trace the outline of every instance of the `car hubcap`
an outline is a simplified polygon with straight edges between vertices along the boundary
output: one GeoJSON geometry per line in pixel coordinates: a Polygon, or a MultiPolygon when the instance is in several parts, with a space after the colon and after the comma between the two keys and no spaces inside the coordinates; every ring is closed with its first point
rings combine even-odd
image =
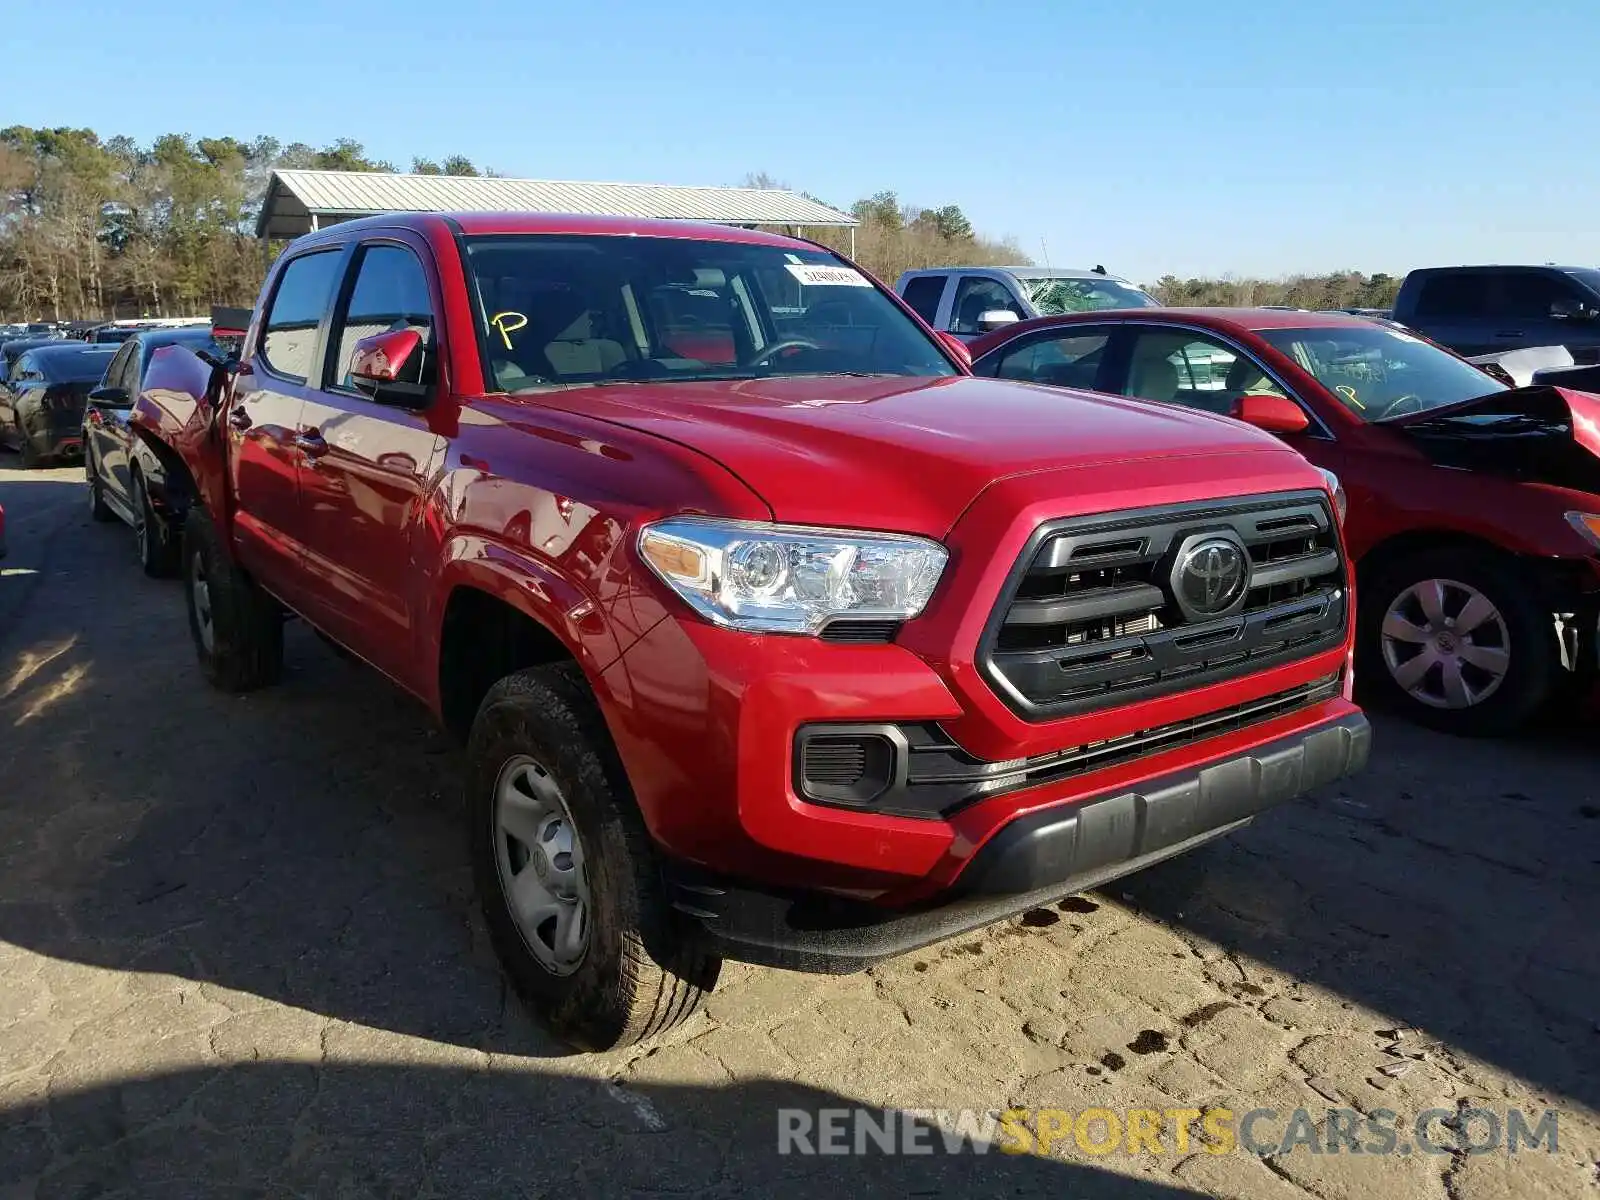
{"type": "Polygon", "coordinates": [[[214,650],[214,635],[213,614],[202,554],[197,553],[191,557],[190,586],[198,634],[204,650],[209,654],[214,650]]]}
{"type": "Polygon", "coordinates": [[[527,756],[517,756],[504,764],[496,784],[494,827],[497,864],[501,886],[521,935],[533,956],[554,975],[569,975],[581,965],[589,940],[590,895],[584,868],[581,844],[557,782],[543,766],[527,756]]]}
{"type": "Polygon", "coordinates": [[[1501,686],[1509,667],[1510,641],[1506,623],[1496,606],[1479,590],[1454,580],[1434,579],[1421,581],[1403,590],[1389,606],[1382,625],[1382,647],[1386,665],[1396,683],[1418,702],[1440,709],[1465,709],[1484,702],[1501,686]]]}

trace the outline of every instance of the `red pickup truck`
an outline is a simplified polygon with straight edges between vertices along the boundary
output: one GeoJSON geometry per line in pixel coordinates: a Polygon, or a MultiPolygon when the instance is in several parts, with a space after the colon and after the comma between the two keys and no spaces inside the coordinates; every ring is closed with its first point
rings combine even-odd
{"type": "Polygon", "coordinates": [[[181,536],[191,629],[205,675],[231,692],[274,682],[291,613],[416,695],[467,742],[470,842],[486,922],[510,979],[556,1031],[580,1047],[603,1048],[663,1031],[691,1012],[727,958],[803,970],[845,972],[1116,878],[1237,827],[1265,808],[1356,770],[1368,754],[1368,725],[1351,699],[1351,597],[1338,482],[1268,435],[1225,419],[1134,401],[971,377],[961,349],[931,332],[891,292],[830,251],[802,240],[715,226],[570,217],[430,214],[349,222],[294,242],[271,270],[239,359],[205,361],[185,347],[157,352],[134,415],[164,465],[150,490],[166,536],[181,536]]]}

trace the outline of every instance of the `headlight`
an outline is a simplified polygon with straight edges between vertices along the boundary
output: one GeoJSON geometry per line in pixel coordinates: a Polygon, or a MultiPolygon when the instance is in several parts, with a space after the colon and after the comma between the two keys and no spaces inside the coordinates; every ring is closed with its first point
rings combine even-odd
{"type": "Polygon", "coordinates": [[[836,618],[907,619],[923,611],[947,562],[947,550],[937,542],[910,536],[726,520],[679,517],[651,523],[640,532],[639,551],[650,568],[701,615],[716,624],[749,632],[814,634],[836,618]]]}
{"type": "Polygon", "coordinates": [[[1580,512],[1569,512],[1564,515],[1570,525],[1595,548],[1600,549],[1600,515],[1580,512]]]}
{"type": "Polygon", "coordinates": [[[1337,475],[1329,469],[1319,467],[1318,470],[1324,479],[1332,496],[1334,506],[1338,522],[1342,526],[1345,522],[1348,505],[1348,498],[1337,475]]]}

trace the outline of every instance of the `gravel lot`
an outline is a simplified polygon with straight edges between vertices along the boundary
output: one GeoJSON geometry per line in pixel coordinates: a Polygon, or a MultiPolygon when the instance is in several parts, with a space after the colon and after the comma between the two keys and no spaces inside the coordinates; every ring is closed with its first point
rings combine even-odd
{"type": "Polygon", "coordinates": [[[126,528],[91,524],[79,471],[19,472],[7,456],[0,469],[13,553],[0,564],[0,1197],[139,1195],[447,1196],[953,1194],[1072,1197],[1541,1197],[1600,1193],[1600,773],[1591,722],[1501,745],[1454,742],[1379,718],[1374,763],[1363,777],[1264,818],[1239,836],[1109,889],[855,977],[822,979],[729,966],[708,1009],[661,1046],[603,1056],[571,1056],[549,1040],[505,992],[473,908],[458,810],[458,754],[411,702],[292,626],[286,685],[242,700],[209,693],[194,668],[179,589],[139,574],[126,528]],[[776,1109],[856,1105],[925,1109],[1061,1108],[1395,1109],[1404,1119],[1425,1108],[1559,1109],[1559,1150],[1461,1154],[1177,1153],[1088,1155],[1067,1140],[1056,1155],[779,1156],[776,1109]]]}

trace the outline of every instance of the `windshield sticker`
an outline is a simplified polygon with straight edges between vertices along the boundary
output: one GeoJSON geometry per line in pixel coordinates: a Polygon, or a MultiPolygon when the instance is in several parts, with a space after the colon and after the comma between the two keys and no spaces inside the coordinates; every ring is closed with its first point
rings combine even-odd
{"type": "Polygon", "coordinates": [[[851,268],[820,265],[788,264],[786,269],[803,285],[812,286],[842,286],[871,287],[870,282],[859,272],[851,268]]]}
{"type": "Polygon", "coordinates": [[[488,322],[500,335],[507,350],[513,349],[513,345],[509,335],[525,327],[528,323],[528,318],[523,314],[511,311],[496,313],[488,322]]]}
{"type": "Polygon", "coordinates": [[[784,255],[786,262],[796,265],[801,265],[803,260],[800,259],[799,256],[793,253],[786,253],[784,255]]]}

